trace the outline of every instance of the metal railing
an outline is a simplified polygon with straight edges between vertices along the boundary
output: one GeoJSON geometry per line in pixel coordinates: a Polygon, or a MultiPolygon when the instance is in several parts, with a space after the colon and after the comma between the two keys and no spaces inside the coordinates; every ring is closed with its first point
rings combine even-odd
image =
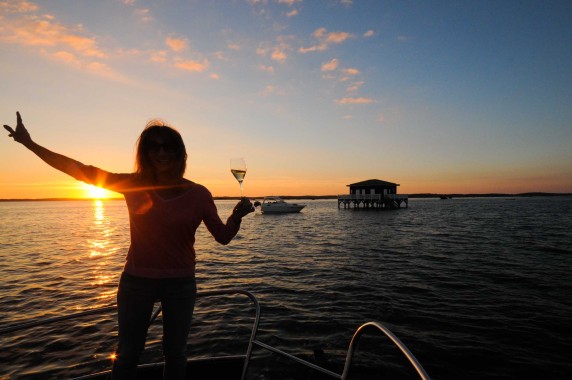
{"type": "MultiPolygon", "coordinates": [[[[365,330],[374,328],[380,331],[384,334],[398,347],[415,369],[422,380],[430,380],[428,375],[419,362],[404,344],[386,327],[378,322],[368,322],[362,325],[357,329],[352,338],[349,345],[342,374],[336,373],[308,361],[295,356],[260,341],[256,338],[260,320],[261,310],[259,302],[253,294],[245,290],[235,289],[237,290],[206,291],[197,294],[197,298],[209,297],[216,296],[243,295],[247,297],[252,301],[255,311],[255,316],[246,352],[244,355],[238,355],[236,356],[244,361],[241,377],[241,380],[247,379],[246,378],[251,359],[254,346],[256,346],[294,361],[307,367],[325,374],[333,378],[341,380],[347,380],[358,341],[365,330]]],[[[86,311],[64,316],[31,321],[0,328],[0,335],[4,335],[12,332],[24,330],[30,328],[92,315],[96,315],[116,310],[116,306],[110,306],[86,311]]],[[[151,325],[156,319],[162,310],[160,306],[154,310],[149,323],[151,325]]],[[[83,379],[94,378],[107,372],[84,376],[77,379],[83,379]]],[[[163,363],[155,363],[159,365],[163,363]]]]}
{"type": "Polygon", "coordinates": [[[337,199],[339,200],[362,201],[366,200],[367,201],[372,201],[386,199],[397,200],[401,200],[408,199],[408,195],[402,194],[356,194],[344,194],[342,195],[337,195],[337,199]]]}

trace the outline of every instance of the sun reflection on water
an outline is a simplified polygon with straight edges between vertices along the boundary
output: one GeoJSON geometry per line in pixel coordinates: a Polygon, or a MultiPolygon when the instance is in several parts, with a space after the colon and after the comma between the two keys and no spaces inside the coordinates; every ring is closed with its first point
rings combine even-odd
{"type": "Polygon", "coordinates": [[[94,203],[94,213],[95,223],[97,224],[101,224],[105,218],[105,210],[103,206],[103,201],[99,200],[95,200],[94,203]]]}
{"type": "Polygon", "coordinates": [[[93,261],[91,281],[90,285],[97,287],[98,291],[97,300],[104,302],[110,300],[115,296],[116,290],[112,285],[118,278],[111,269],[114,265],[110,259],[110,255],[115,254],[119,249],[111,240],[116,229],[111,219],[106,213],[105,202],[101,200],[93,200],[93,229],[94,233],[87,240],[87,251],[88,259],[93,261]]]}

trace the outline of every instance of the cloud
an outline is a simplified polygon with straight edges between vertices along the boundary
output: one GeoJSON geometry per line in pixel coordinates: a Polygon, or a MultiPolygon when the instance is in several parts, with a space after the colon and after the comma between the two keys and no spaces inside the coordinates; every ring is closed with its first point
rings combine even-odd
{"type": "Polygon", "coordinates": [[[358,69],[352,68],[348,68],[341,71],[348,76],[354,76],[360,74],[360,71],[358,69]]]}
{"type": "Polygon", "coordinates": [[[139,18],[140,21],[144,22],[148,22],[153,21],[153,18],[149,9],[145,8],[139,8],[134,11],[135,15],[139,18]]]}
{"type": "Polygon", "coordinates": [[[166,41],[165,42],[166,44],[172,51],[177,52],[183,51],[187,49],[187,44],[188,46],[187,40],[183,38],[167,37],[166,41]]]}
{"type": "Polygon", "coordinates": [[[286,52],[280,49],[277,48],[272,52],[271,57],[272,59],[280,62],[284,62],[287,58],[287,56],[286,52]]]}
{"type": "Polygon", "coordinates": [[[262,4],[266,4],[267,2],[267,0],[246,0],[249,4],[254,6],[255,5],[262,4]]]}
{"type": "Polygon", "coordinates": [[[87,62],[78,57],[72,53],[65,51],[58,51],[50,55],[50,58],[57,61],[62,62],[68,65],[76,67],[76,68],[89,73],[117,81],[124,81],[127,80],[112,70],[109,66],[104,63],[98,62],[87,62]]]}
{"type": "Polygon", "coordinates": [[[332,71],[336,70],[339,64],[339,63],[338,59],[332,59],[332,60],[323,64],[322,63],[321,70],[323,72],[332,71]]]}
{"type": "Polygon", "coordinates": [[[258,47],[256,50],[256,54],[260,56],[266,56],[269,50],[267,47],[258,47]]]}
{"type": "Polygon", "coordinates": [[[53,16],[46,14],[38,15],[39,8],[36,4],[23,0],[18,1],[0,1],[0,42],[14,44],[30,48],[36,53],[53,60],[86,72],[116,80],[125,80],[122,76],[112,70],[104,61],[108,59],[110,54],[99,47],[96,38],[87,34],[80,24],[72,27],[61,24],[53,16]]]}
{"type": "Polygon", "coordinates": [[[327,50],[331,44],[339,44],[353,37],[352,33],[344,32],[329,32],[323,27],[315,30],[311,35],[319,41],[315,44],[309,47],[303,47],[299,48],[299,53],[304,53],[327,50]]]}
{"type": "Polygon", "coordinates": [[[365,38],[371,37],[375,35],[375,32],[373,30],[369,30],[363,34],[363,37],[367,37],[365,38]]]}
{"type": "Polygon", "coordinates": [[[52,57],[59,61],[64,62],[70,64],[79,65],[81,62],[77,59],[75,55],[69,52],[65,51],[58,51],[53,54],[52,57]]]}
{"type": "Polygon", "coordinates": [[[14,19],[5,18],[1,24],[0,29],[0,41],[26,46],[37,47],[52,48],[56,50],[70,50],[75,53],[85,57],[105,58],[107,55],[104,51],[98,48],[95,38],[80,35],[81,30],[73,30],[54,21],[51,16],[44,16],[26,15],[25,17],[14,19]]]}
{"type": "Polygon", "coordinates": [[[291,11],[287,13],[286,12],[286,16],[289,18],[295,16],[299,14],[299,11],[295,9],[291,11]]]}
{"type": "Polygon", "coordinates": [[[273,48],[271,54],[271,59],[282,63],[286,60],[288,56],[288,52],[292,50],[290,46],[288,44],[282,43],[273,48]]]}
{"type": "Polygon", "coordinates": [[[277,37],[278,44],[272,47],[261,45],[256,50],[256,54],[262,57],[270,56],[271,59],[278,62],[283,63],[288,57],[289,52],[292,51],[292,47],[287,43],[283,41],[286,40],[290,37],[285,36],[277,37]]]}
{"type": "Polygon", "coordinates": [[[358,91],[365,83],[364,81],[359,81],[361,82],[355,82],[350,84],[347,88],[347,92],[350,93],[354,93],[358,91]]]}
{"type": "Polygon", "coordinates": [[[326,40],[327,42],[334,43],[338,44],[343,42],[352,36],[350,33],[344,32],[332,32],[327,34],[326,40]]]}
{"type": "Polygon", "coordinates": [[[167,51],[163,50],[159,51],[153,51],[150,53],[151,57],[151,61],[156,62],[162,63],[167,62],[167,51]]]}
{"type": "Polygon", "coordinates": [[[276,95],[283,96],[284,94],[284,92],[280,90],[276,87],[272,85],[267,85],[260,93],[261,96],[265,97],[271,95],[276,95]]]}
{"type": "Polygon", "coordinates": [[[39,8],[36,4],[23,0],[21,1],[0,1],[0,10],[7,13],[20,13],[33,12],[38,10],[39,8]]]}
{"type": "Polygon", "coordinates": [[[281,4],[285,4],[291,6],[299,2],[302,2],[302,0],[277,0],[277,3],[281,4]]]}
{"type": "Polygon", "coordinates": [[[271,74],[274,74],[274,67],[272,66],[266,66],[262,64],[261,63],[258,67],[260,70],[271,74]]]}
{"type": "Polygon", "coordinates": [[[210,64],[209,64],[208,60],[204,59],[203,61],[192,60],[188,59],[182,59],[177,61],[172,65],[180,69],[191,72],[203,72],[207,70],[210,64]]]}
{"type": "MultiPolygon", "coordinates": [[[[336,80],[342,82],[351,81],[353,78],[361,73],[358,69],[352,68],[345,68],[339,69],[340,63],[339,59],[333,59],[321,65],[321,72],[325,74],[321,75],[325,79],[336,80]]],[[[357,90],[356,85],[359,83],[359,86],[363,85],[364,82],[359,82],[355,82],[352,87],[348,87],[348,90],[352,89],[353,91],[357,90]]]]}
{"type": "Polygon", "coordinates": [[[341,105],[352,104],[370,104],[375,103],[375,100],[371,99],[372,98],[356,97],[344,97],[346,98],[342,98],[335,101],[336,103],[341,105]]]}
{"type": "Polygon", "coordinates": [[[325,44],[319,44],[311,46],[306,48],[304,47],[300,47],[298,51],[303,54],[306,53],[320,51],[324,51],[328,49],[328,45],[324,43],[325,44]]]}

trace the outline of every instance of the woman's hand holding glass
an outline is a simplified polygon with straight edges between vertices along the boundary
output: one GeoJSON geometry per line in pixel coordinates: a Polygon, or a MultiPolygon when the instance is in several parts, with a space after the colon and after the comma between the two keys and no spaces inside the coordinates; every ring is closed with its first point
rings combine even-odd
{"type": "Polygon", "coordinates": [[[232,217],[235,222],[239,223],[243,217],[250,213],[255,211],[255,209],[253,205],[249,199],[247,198],[242,198],[233,209],[232,217]]]}

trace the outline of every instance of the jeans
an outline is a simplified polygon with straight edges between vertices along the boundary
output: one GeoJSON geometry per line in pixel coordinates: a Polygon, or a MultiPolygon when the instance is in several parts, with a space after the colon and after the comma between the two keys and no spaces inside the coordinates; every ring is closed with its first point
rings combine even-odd
{"type": "Polygon", "coordinates": [[[190,329],[196,296],[196,283],[194,277],[186,278],[153,279],[136,277],[123,272],[120,280],[117,297],[119,342],[112,370],[112,379],[135,379],[136,370],[140,355],[144,349],[150,319],[155,301],[160,300],[162,308],[163,330],[163,352],[165,363],[163,379],[185,379],[187,357],[186,352],[187,340],[190,329]]]}

